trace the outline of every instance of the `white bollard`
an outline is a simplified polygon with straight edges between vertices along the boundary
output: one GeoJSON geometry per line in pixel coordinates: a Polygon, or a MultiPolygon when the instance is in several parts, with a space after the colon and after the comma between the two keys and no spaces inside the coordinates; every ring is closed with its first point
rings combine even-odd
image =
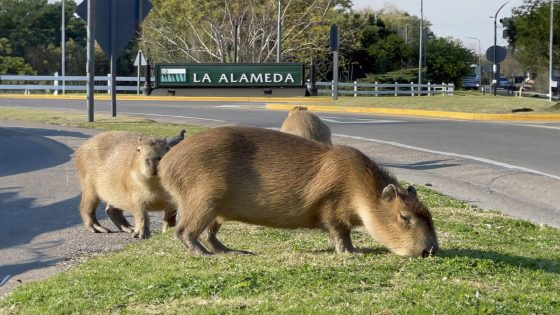
{"type": "Polygon", "coordinates": [[[357,85],[357,81],[354,81],[354,98],[358,97],[357,96],[357,93],[356,93],[358,89],[357,85]]]}
{"type": "Polygon", "coordinates": [[[379,96],[378,91],[378,85],[377,87],[378,83],[379,82],[375,82],[375,96],[378,97],[379,96]]]}

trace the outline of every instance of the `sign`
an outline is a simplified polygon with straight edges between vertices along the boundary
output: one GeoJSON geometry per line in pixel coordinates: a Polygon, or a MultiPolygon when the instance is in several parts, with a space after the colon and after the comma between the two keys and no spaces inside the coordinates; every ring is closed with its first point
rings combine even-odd
{"type": "MultiPolygon", "coordinates": [[[[141,22],[147,15],[151,9],[152,5],[149,0],[96,0],[95,17],[95,38],[103,50],[106,56],[110,56],[112,52],[119,56],[124,50],[129,42],[136,33],[141,22]],[[116,16],[116,24],[113,29],[115,33],[116,39],[115,47],[111,47],[111,16],[113,12],[116,16]]],[[[87,4],[88,0],[85,0],[76,7],[76,12],[80,18],[87,23],[87,4]]]]}
{"type": "Polygon", "coordinates": [[[493,63],[500,63],[505,60],[505,59],[507,55],[507,49],[501,46],[492,46],[488,48],[486,52],[486,56],[487,60],[493,63]],[[494,47],[496,47],[496,60],[494,60],[494,47]]]}
{"type": "Polygon", "coordinates": [[[271,63],[269,64],[155,64],[156,87],[263,87],[304,87],[303,63],[271,63]]]}
{"type": "Polygon", "coordinates": [[[339,39],[340,39],[339,35],[338,26],[333,24],[331,26],[329,38],[329,42],[330,50],[333,51],[338,51],[339,49],[339,39]]]}
{"type": "Polygon", "coordinates": [[[141,66],[146,66],[147,64],[147,62],[141,50],[138,53],[134,62],[134,66],[138,67],[141,66]]]}

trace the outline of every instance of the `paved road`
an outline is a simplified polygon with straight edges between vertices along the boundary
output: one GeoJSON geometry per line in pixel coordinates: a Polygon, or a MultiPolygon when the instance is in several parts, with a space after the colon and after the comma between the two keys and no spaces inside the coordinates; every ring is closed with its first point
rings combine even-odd
{"type": "MultiPolygon", "coordinates": [[[[421,185],[430,183],[434,189],[489,209],[496,209],[539,223],[560,226],[560,170],[556,162],[560,160],[560,148],[558,139],[560,128],[557,124],[517,124],[470,122],[400,117],[319,113],[336,135],[333,142],[357,147],[386,166],[400,179],[421,185]]],[[[77,209],[79,201],[79,188],[72,159],[74,149],[96,131],[0,121],[0,147],[9,149],[0,151],[0,278],[0,283],[6,275],[12,275],[6,285],[0,287],[0,296],[21,282],[44,277],[63,269],[70,262],[85,254],[117,249],[132,240],[124,232],[106,235],[87,233],[82,227],[77,209]]],[[[284,112],[265,111],[262,104],[225,103],[119,102],[119,114],[136,114],[173,122],[202,124],[211,126],[239,123],[277,129],[285,116],[284,112]]],[[[16,106],[40,108],[55,108],[66,111],[85,111],[83,101],[62,101],[12,100],[0,99],[0,106],[16,106]]],[[[96,112],[109,111],[108,102],[97,102],[96,112]]],[[[151,222],[160,222],[156,217],[151,222]]]]}

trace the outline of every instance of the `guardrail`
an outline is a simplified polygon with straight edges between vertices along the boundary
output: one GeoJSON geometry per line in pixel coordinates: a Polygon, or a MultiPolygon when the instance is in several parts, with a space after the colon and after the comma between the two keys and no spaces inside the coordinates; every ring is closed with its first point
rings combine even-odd
{"type": "MultiPolygon", "coordinates": [[[[71,92],[82,91],[84,92],[88,89],[86,83],[88,79],[87,76],[60,76],[56,73],[52,76],[13,75],[0,75],[0,92],[20,91],[24,91],[24,94],[30,94],[31,91],[43,91],[47,93],[59,94],[60,92],[73,91],[71,92]]],[[[142,93],[143,87],[144,77],[116,77],[117,85],[116,90],[119,91],[142,93]],[[130,82],[127,84],[119,85],[119,82],[130,82]]],[[[105,91],[110,94],[111,75],[106,76],[95,76],[94,79],[95,82],[94,91],[105,91]]]]}
{"type": "MultiPolygon", "coordinates": [[[[450,83],[434,84],[429,83],[425,84],[409,83],[359,83],[355,81],[351,83],[338,83],[338,94],[353,95],[353,97],[358,97],[358,95],[371,95],[375,96],[384,95],[391,95],[395,96],[402,95],[409,95],[413,96],[422,95],[429,95],[429,96],[437,94],[446,95],[453,95],[454,91],[454,84],[450,83]]],[[[317,82],[316,85],[320,94],[332,94],[335,87],[334,82],[317,82]],[[324,87],[329,87],[328,89],[324,87]]]]}

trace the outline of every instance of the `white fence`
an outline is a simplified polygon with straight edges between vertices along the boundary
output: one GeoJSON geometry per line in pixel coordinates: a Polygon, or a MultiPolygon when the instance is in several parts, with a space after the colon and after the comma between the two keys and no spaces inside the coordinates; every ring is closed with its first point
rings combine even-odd
{"type": "MultiPolygon", "coordinates": [[[[87,80],[87,76],[60,76],[56,73],[52,76],[10,75],[0,75],[0,93],[14,91],[24,91],[27,95],[32,91],[43,91],[47,93],[59,94],[68,91],[74,92],[79,91],[85,92],[87,88],[86,84],[87,80]]],[[[345,95],[352,95],[356,97],[359,95],[370,95],[374,96],[385,95],[409,95],[413,96],[418,95],[433,95],[437,94],[446,95],[453,95],[454,91],[454,84],[437,84],[397,83],[360,83],[356,82],[350,83],[338,83],[338,94],[345,95]]],[[[118,91],[142,93],[143,87],[144,77],[116,77],[118,91]],[[119,85],[120,81],[129,83],[119,85]]],[[[106,76],[95,76],[95,91],[105,91],[110,95],[110,75],[106,76]]],[[[334,84],[331,82],[317,82],[316,85],[320,94],[333,94],[334,84]]]]}
{"type": "MultiPolygon", "coordinates": [[[[59,94],[68,91],[76,92],[77,91],[87,91],[87,76],[60,76],[56,73],[52,76],[11,75],[0,75],[0,92],[23,91],[26,95],[33,91],[43,91],[47,93],[59,94]]],[[[143,87],[144,77],[117,77],[117,91],[135,92],[138,94],[142,93],[143,87]],[[126,82],[129,84],[123,84],[119,85],[119,82],[126,82]]],[[[94,91],[105,91],[110,94],[110,88],[111,78],[109,74],[108,76],[94,76],[95,82],[94,91]]]]}
{"type": "MultiPolygon", "coordinates": [[[[358,96],[359,95],[371,95],[375,96],[384,95],[391,95],[395,96],[402,95],[409,95],[413,96],[424,95],[429,95],[429,96],[437,94],[446,95],[453,95],[454,91],[454,84],[450,83],[451,84],[432,84],[403,83],[394,82],[396,83],[359,83],[355,81],[352,83],[338,83],[338,94],[358,96]]],[[[335,87],[334,82],[317,82],[318,92],[320,94],[332,94],[335,87]]]]}

